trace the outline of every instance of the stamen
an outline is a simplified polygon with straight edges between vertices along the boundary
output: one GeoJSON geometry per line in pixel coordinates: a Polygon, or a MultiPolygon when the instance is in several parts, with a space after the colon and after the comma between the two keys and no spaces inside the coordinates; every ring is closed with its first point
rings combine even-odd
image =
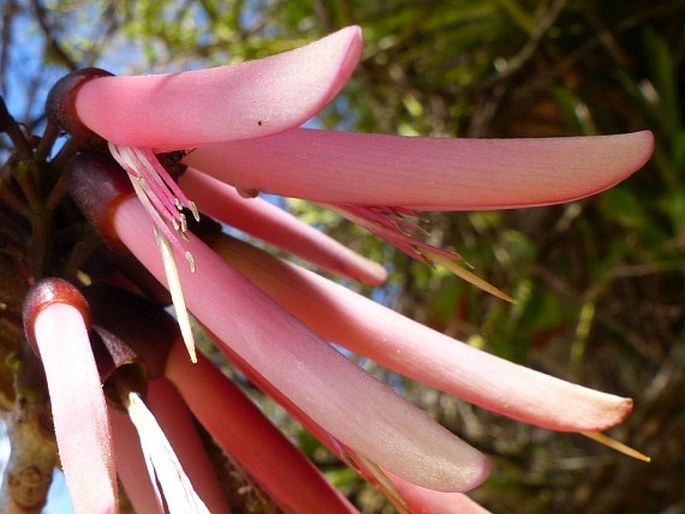
{"type": "Polygon", "coordinates": [[[194,201],[188,200],[187,208],[190,210],[193,215],[194,219],[198,222],[200,221],[200,217],[199,212],[195,203],[194,201]]]}
{"type": "Polygon", "coordinates": [[[160,163],[152,150],[115,145],[110,142],[109,147],[112,156],[127,172],[136,194],[153,221],[156,240],[161,253],[165,273],[182,336],[192,362],[197,362],[195,344],[189,317],[186,307],[174,254],[174,249],[183,254],[192,273],[196,268],[195,261],[191,253],[183,247],[181,240],[189,242],[187,218],[182,211],[185,206],[191,211],[195,220],[200,219],[196,204],[188,199],[160,163]]]}
{"type": "Polygon", "coordinates": [[[627,456],[647,463],[651,462],[651,457],[648,456],[600,432],[596,432],[581,432],[581,434],[589,438],[621,453],[627,456]]]}
{"type": "Polygon", "coordinates": [[[187,250],[184,254],[184,256],[189,265],[189,266],[191,273],[194,273],[196,269],[195,261],[193,256],[191,252],[187,250]]]}
{"type": "MultiPolygon", "coordinates": [[[[187,310],[179,276],[171,244],[167,238],[155,227],[154,232],[161,253],[169,290],[171,296],[179,326],[186,348],[193,363],[197,363],[197,359],[193,334],[189,316],[187,310]]],[[[192,272],[195,268],[195,261],[187,250],[184,255],[189,264],[192,272]]]]}
{"type": "Polygon", "coordinates": [[[417,234],[426,233],[421,227],[407,218],[416,214],[409,209],[390,207],[377,207],[350,205],[326,205],[325,207],[363,227],[392,244],[410,256],[429,265],[438,263],[460,278],[493,295],[515,305],[515,300],[505,293],[456,262],[460,261],[469,266],[459,254],[437,247],[417,238],[417,234]]]}
{"type": "Polygon", "coordinates": [[[496,287],[470,271],[461,266],[453,260],[439,253],[434,252],[431,250],[423,249],[422,251],[428,259],[441,265],[451,272],[455,275],[483,290],[501,299],[513,304],[517,304],[516,300],[511,297],[496,287]]]}
{"type": "Polygon", "coordinates": [[[398,514],[409,514],[409,507],[406,501],[401,494],[380,467],[376,464],[360,454],[356,454],[357,462],[363,464],[366,472],[371,475],[377,486],[396,510],[398,514]]]}
{"type": "MultiPolygon", "coordinates": [[[[110,144],[110,150],[112,154],[119,163],[127,172],[132,180],[136,179],[151,202],[162,216],[173,220],[178,215],[178,211],[175,200],[156,170],[141,153],[144,150],[126,147],[120,147],[110,144]]],[[[156,158],[153,153],[151,158],[156,158]]],[[[162,169],[165,174],[166,171],[162,169]]]]}
{"type": "Polygon", "coordinates": [[[199,222],[200,218],[196,204],[188,199],[159,161],[152,150],[148,149],[119,146],[109,142],[110,153],[127,172],[137,194],[142,203],[152,218],[155,225],[177,250],[184,251],[179,239],[188,241],[186,233],[188,229],[187,219],[183,211],[184,207],[190,210],[195,220],[199,222]],[[173,227],[173,233],[169,227],[173,227]]]}

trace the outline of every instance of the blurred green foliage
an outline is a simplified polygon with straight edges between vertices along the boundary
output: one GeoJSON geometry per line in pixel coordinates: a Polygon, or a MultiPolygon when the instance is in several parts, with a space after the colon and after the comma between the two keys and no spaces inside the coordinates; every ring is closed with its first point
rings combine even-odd
{"type": "MultiPolygon", "coordinates": [[[[96,64],[118,71],[180,69],[251,59],[295,47],[350,23],[364,28],[365,56],[351,83],[318,120],[324,126],[365,131],[459,137],[510,137],[605,133],[651,128],[657,136],[657,150],[650,164],[627,182],[595,198],[564,206],[518,211],[426,215],[434,243],[457,250],[487,279],[518,298],[517,306],[505,305],[442,271],[429,269],[313,206],[294,201],[290,207],[362,253],[387,263],[392,273],[388,287],[378,295],[424,323],[513,360],[592,386],[635,398],[637,412],[613,434],[655,457],[648,467],[580,439],[520,425],[407,382],[407,395],[493,458],[493,478],[473,496],[497,513],[632,513],[685,511],[685,494],[682,481],[685,459],[685,150],[684,101],[685,1],[509,0],[313,0],[309,1],[237,0],[106,2],[70,0],[26,3],[6,0],[4,23],[27,18],[38,22],[20,26],[34,38],[42,67],[13,88],[30,88],[67,69],[96,64]]],[[[371,511],[388,511],[339,468],[327,462],[330,475],[371,511]]],[[[0,75],[7,75],[12,60],[5,52],[0,59],[0,75]]],[[[303,434],[303,449],[316,458],[317,446],[303,434]]],[[[3,49],[20,39],[16,31],[4,39],[3,49]]],[[[40,116],[28,109],[26,123],[40,122],[40,116]]],[[[3,95],[13,93],[3,78],[3,95]]]]}

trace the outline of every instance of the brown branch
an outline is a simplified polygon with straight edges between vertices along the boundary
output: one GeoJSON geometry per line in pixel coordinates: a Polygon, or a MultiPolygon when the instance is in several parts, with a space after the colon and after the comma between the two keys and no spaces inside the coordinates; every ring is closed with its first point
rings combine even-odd
{"type": "Polygon", "coordinates": [[[50,418],[46,407],[41,365],[27,344],[22,367],[19,371],[16,385],[17,397],[14,410],[7,419],[8,435],[11,442],[11,455],[4,474],[0,499],[0,511],[4,514],[39,514],[45,504],[57,458],[56,445],[51,430],[50,418]]]}

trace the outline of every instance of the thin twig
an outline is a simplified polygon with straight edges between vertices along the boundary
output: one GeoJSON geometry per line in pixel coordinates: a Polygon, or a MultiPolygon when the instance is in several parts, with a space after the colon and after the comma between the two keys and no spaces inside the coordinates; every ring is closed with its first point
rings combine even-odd
{"type": "Polygon", "coordinates": [[[61,61],[68,68],[73,71],[80,67],[78,64],[62,47],[53,33],[53,29],[49,25],[46,18],[46,14],[45,10],[38,0],[32,0],[32,4],[35,12],[38,23],[45,36],[48,47],[57,59],[61,61]]]}

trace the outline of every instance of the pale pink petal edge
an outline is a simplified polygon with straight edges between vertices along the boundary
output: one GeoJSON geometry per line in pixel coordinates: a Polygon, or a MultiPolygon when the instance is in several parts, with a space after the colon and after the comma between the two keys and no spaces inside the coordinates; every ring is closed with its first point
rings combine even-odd
{"type": "Polygon", "coordinates": [[[325,203],[408,207],[418,210],[465,210],[509,208],[546,205],[576,200],[602,191],[625,179],[644,165],[653,153],[654,139],[650,131],[616,135],[527,139],[462,139],[409,137],[303,129],[295,129],[266,138],[224,143],[199,148],[185,159],[188,164],[240,189],[252,189],[325,203]]]}

